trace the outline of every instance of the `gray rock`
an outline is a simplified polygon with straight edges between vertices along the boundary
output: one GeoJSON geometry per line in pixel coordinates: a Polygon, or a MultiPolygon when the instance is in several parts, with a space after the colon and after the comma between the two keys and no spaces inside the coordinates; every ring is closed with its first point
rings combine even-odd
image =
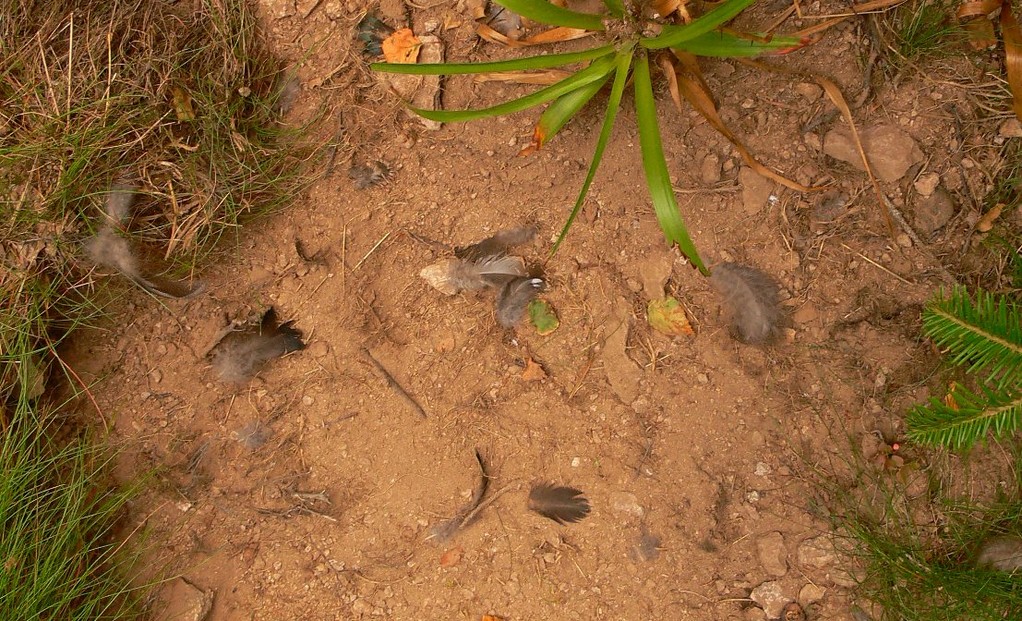
{"type": "Polygon", "coordinates": [[[614,492],[611,496],[611,509],[617,513],[632,517],[641,518],[644,514],[644,508],[639,504],[635,495],[627,492],[614,492]]]}
{"type": "Polygon", "coordinates": [[[604,364],[604,369],[609,383],[614,394],[625,404],[631,404],[639,394],[639,382],[643,375],[642,370],[626,353],[630,317],[627,304],[622,297],[615,306],[615,316],[609,319],[606,325],[606,340],[601,354],[604,364]]]}
{"type": "Polygon", "coordinates": [[[779,582],[772,581],[762,583],[751,592],[750,597],[755,603],[759,605],[770,619],[777,619],[781,614],[785,605],[793,599],[785,595],[779,582]]]}
{"type": "Polygon", "coordinates": [[[1002,571],[1010,572],[1022,569],[1022,538],[1008,536],[989,538],[981,545],[976,562],[977,566],[986,567],[1002,571]]]}
{"type": "Polygon", "coordinates": [[[184,579],[178,578],[165,587],[160,596],[165,604],[156,621],[204,621],[211,611],[214,598],[214,591],[203,591],[184,579]]]}
{"type": "Polygon", "coordinates": [[[937,186],[928,197],[922,197],[916,202],[913,217],[913,223],[916,229],[925,237],[929,237],[946,225],[955,212],[955,204],[950,194],[943,187],[937,186]]]}
{"type": "MultiPolygon", "coordinates": [[[[914,139],[910,135],[893,125],[880,125],[858,131],[861,141],[876,177],[886,182],[896,182],[914,165],[923,161],[924,156],[914,139]]],[[[825,135],[823,147],[824,153],[838,160],[846,162],[864,171],[862,160],[849,129],[843,127],[832,130],[825,135]]]]}
{"type": "Polygon", "coordinates": [[[786,559],[787,553],[784,542],[784,538],[780,532],[773,531],[759,538],[756,543],[757,553],[760,563],[766,572],[771,576],[780,577],[785,575],[788,570],[786,559]]]}
{"type": "Polygon", "coordinates": [[[804,586],[799,592],[798,601],[804,606],[808,606],[816,603],[823,599],[826,593],[826,588],[811,583],[804,586]]]}
{"type": "Polygon", "coordinates": [[[763,177],[748,167],[742,167],[738,175],[739,182],[742,187],[742,198],[745,214],[753,215],[761,212],[773,190],[775,183],[763,177]]]}
{"type": "Polygon", "coordinates": [[[712,186],[720,180],[721,174],[721,167],[720,158],[715,154],[711,153],[704,157],[701,164],[700,171],[701,181],[706,185],[712,186]]]}
{"type": "Polygon", "coordinates": [[[837,558],[833,542],[829,536],[823,535],[815,538],[806,540],[801,543],[798,549],[797,555],[799,564],[804,567],[821,569],[833,566],[837,558]]]}

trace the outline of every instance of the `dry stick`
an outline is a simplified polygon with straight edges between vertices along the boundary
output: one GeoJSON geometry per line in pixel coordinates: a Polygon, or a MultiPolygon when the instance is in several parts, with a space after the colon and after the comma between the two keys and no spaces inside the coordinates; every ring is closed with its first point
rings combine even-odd
{"type": "Polygon", "coordinates": [[[427,418],[427,414],[420,404],[402,387],[385,367],[375,358],[367,347],[362,347],[363,352],[384,377],[390,387],[394,389],[423,419],[427,418]]]}
{"type": "Polygon", "coordinates": [[[70,20],[68,58],[67,100],[67,127],[70,127],[71,117],[71,101],[73,65],[74,35],[74,11],[72,11],[69,18],[70,20]]]}
{"type": "Polygon", "coordinates": [[[74,370],[59,356],[51,343],[47,342],[46,345],[54,357],[60,364],[78,383],[85,394],[86,394],[96,410],[103,424],[105,433],[109,434],[110,428],[107,419],[88,386],[74,370]]]}
{"type": "Polygon", "coordinates": [[[840,245],[849,251],[853,252],[861,258],[879,269],[893,276],[904,283],[909,285],[913,285],[917,284],[906,279],[868,257],[860,252],[856,251],[843,243],[840,245]]]}
{"type": "Polygon", "coordinates": [[[459,529],[466,524],[472,521],[477,515],[491,504],[497,499],[512,488],[520,488],[521,484],[516,482],[512,482],[495,492],[488,498],[482,501],[471,511],[462,518],[458,526],[459,529]]]}
{"type": "Polygon", "coordinates": [[[387,240],[391,234],[389,230],[366,254],[351,270],[353,272],[357,271],[362,264],[367,260],[369,256],[375,252],[380,246],[383,242],[387,240]]]}

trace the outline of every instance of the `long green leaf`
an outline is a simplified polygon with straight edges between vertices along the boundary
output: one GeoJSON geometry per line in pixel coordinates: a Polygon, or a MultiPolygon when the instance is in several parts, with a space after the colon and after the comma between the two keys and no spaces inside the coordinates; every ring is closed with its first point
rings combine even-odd
{"type": "Polygon", "coordinates": [[[609,73],[601,79],[559,97],[550,104],[540,117],[535,130],[535,137],[536,147],[540,147],[558,133],[562,127],[584,107],[606,83],[611,78],[609,73]]]}
{"type": "Polygon", "coordinates": [[[712,31],[673,46],[671,48],[694,54],[698,56],[731,58],[740,57],[751,57],[765,54],[786,52],[800,48],[808,44],[807,40],[794,37],[775,36],[767,40],[754,40],[719,31],[712,31]]]}
{"type": "Polygon", "coordinates": [[[676,46],[715,29],[736,16],[756,0],[727,0],[720,5],[688,24],[680,26],[665,25],[657,37],[640,39],[640,45],[649,49],[662,49],[676,46]]]}
{"type": "Polygon", "coordinates": [[[549,25],[600,31],[604,30],[602,16],[574,11],[557,6],[546,0],[494,0],[500,5],[522,16],[537,22],[549,25]]]}
{"type": "Polygon", "coordinates": [[[954,449],[967,449],[991,433],[999,437],[1016,431],[1022,427],[1022,393],[1008,390],[993,390],[982,388],[983,394],[976,394],[961,386],[957,386],[951,394],[955,403],[954,408],[934,397],[929,403],[916,406],[906,416],[908,438],[919,443],[943,446],[954,449]]]}
{"type": "Polygon", "coordinates": [[[995,296],[981,289],[976,291],[975,304],[964,287],[955,287],[945,299],[941,293],[925,307],[923,314],[923,329],[939,348],[946,349],[953,364],[966,366],[969,372],[986,375],[985,379],[999,390],[1011,386],[1022,389],[1022,308],[1009,302],[1006,296],[995,296]]]}
{"type": "Polygon", "coordinates": [[[625,9],[622,0],[603,0],[605,5],[612,16],[620,18],[624,16],[625,9]]]}
{"type": "Polygon", "coordinates": [[[459,111],[431,110],[412,108],[414,112],[425,118],[441,122],[464,121],[499,116],[527,109],[554,99],[562,95],[599,80],[608,75],[615,65],[615,57],[612,53],[596,60],[588,67],[552,85],[526,96],[484,109],[466,110],[459,111]]]}
{"type": "Polygon", "coordinates": [[[533,56],[502,61],[471,63],[427,63],[423,64],[403,63],[371,63],[370,67],[376,71],[394,73],[420,75],[454,75],[551,68],[597,58],[611,53],[615,49],[612,44],[586,50],[575,52],[533,56]]]}
{"type": "Polygon", "coordinates": [[[550,256],[554,255],[565,238],[574,221],[580,212],[587,194],[603,156],[604,151],[609,139],[621,100],[634,53],[634,48],[630,46],[618,53],[616,61],[615,77],[608,103],[603,125],[596,146],[588,172],[573,208],[557,240],[551,249],[550,256]]]}
{"type": "Polygon", "coordinates": [[[681,251],[703,274],[708,276],[709,272],[702,261],[682,219],[668,172],[661,141],[652,89],[649,67],[648,54],[639,54],[634,73],[636,113],[643,164],[655,212],[660,225],[669,243],[677,243],[681,251]]]}

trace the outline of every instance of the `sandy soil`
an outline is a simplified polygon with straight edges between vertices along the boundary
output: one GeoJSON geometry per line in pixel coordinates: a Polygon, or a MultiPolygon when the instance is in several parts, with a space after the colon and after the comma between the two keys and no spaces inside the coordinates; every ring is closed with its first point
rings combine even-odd
{"type": "MultiPolygon", "coordinates": [[[[995,154],[996,120],[982,124],[959,88],[920,77],[867,84],[856,50],[864,48],[863,33],[852,23],[833,29],[819,44],[779,62],[829,75],[843,87],[862,128],[898,127],[910,167],[883,187],[924,242],[890,235],[863,173],[820,152],[823,135],[843,124],[814,84],[717,60],[703,64],[724,116],[765,162],[808,184],[834,183],[832,192],[799,195],[747,172],[733,148],[689,109],[679,115],[662,89],[658,95],[667,157],[692,236],[711,261],[737,260],[763,269],[779,281],[791,327],[783,343],[763,349],[730,339],[718,296],[659,232],[644,185],[633,113],[627,100],[584,213],[557,257],[543,263],[578,189],[599,130],[600,113],[588,110],[536,156],[516,157],[531,135],[536,112],[425,131],[378,84],[350,44],[362,8],[357,3],[263,0],[264,21],[278,51],[298,64],[303,89],[291,118],[295,123],[326,107],[325,134],[344,128],[333,171],[286,212],[244,229],[231,258],[201,274],[208,291],[193,301],[160,303],[123,284],[124,314],[95,337],[80,338],[70,354],[84,378],[102,379],[92,393],[126,448],[123,474],[157,468],[157,485],[134,504],[133,524],[144,524],[181,576],[162,591],[171,606],[164,618],[195,619],[205,592],[211,621],[270,619],[695,619],[764,619],[786,601],[800,601],[811,619],[850,619],[855,567],[836,556],[805,472],[839,469],[863,436],[897,437],[903,408],[924,397],[937,359],[918,336],[919,307],[960,263],[995,154]],[[545,338],[526,325],[506,331],[495,322],[490,296],[443,296],[417,274],[458,247],[524,222],[537,224],[541,235],[520,252],[550,283],[544,298],[557,310],[562,326],[545,338]],[[229,319],[244,319],[271,306],[303,332],[309,348],[273,362],[250,383],[237,388],[216,381],[205,355],[229,319]],[[528,488],[541,480],[583,489],[593,508],[586,520],[565,527],[526,510],[528,488]],[[429,539],[430,528],[466,504],[478,480],[477,450],[491,470],[490,502],[472,523],[446,543],[429,539]],[[645,304],[665,290],[685,303],[698,334],[673,339],[649,329],[645,304]],[[359,191],[346,174],[349,162],[385,161],[393,171],[389,182],[359,191]],[[954,209],[922,207],[929,173],[936,173],[954,209]],[[385,378],[370,355],[423,407],[423,419],[385,378]],[[522,378],[528,360],[541,364],[545,379],[522,378]],[[934,232],[921,230],[926,217],[942,220],[934,232]],[[296,251],[296,240],[319,261],[305,261],[296,251]]],[[[410,12],[414,28],[438,19],[449,60],[513,55],[475,39],[462,7],[444,1],[410,12]]],[[[532,87],[473,83],[468,78],[447,81],[442,101],[449,108],[485,105],[532,87]]],[[[768,5],[742,18],[744,26],[766,23],[781,7],[768,5]]],[[[398,26],[402,5],[392,0],[381,9],[385,20],[398,26]]]]}

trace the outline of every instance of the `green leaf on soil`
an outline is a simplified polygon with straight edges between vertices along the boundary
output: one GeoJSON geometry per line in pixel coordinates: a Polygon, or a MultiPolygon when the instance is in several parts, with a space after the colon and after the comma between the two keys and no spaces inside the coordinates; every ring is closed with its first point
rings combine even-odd
{"type": "Polygon", "coordinates": [[[556,6],[547,0],[494,0],[500,5],[521,16],[543,24],[566,27],[600,31],[604,30],[603,16],[575,11],[556,6]]]}
{"type": "Polygon", "coordinates": [[[441,122],[465,121],[499,116],[527,109],[557,98],[565,94],[602,79],[614,69],[615,60],[614,55],[607,55],[596,60],[588,67],[557,83],[520,98],[487,108],[482,109],[455,111],[412,108],[415,113],[428,119],[441,122]]]}
{"type": "Polygon", "coordinates": [[[660,299],[652,300],[647,306],[647,319],[651,327],[664,334],[671,336],[694,336],[694,331],[689,321],[684,308],[679,301],[670,296],[660,299]]]}
{"type": "Polygon", "coordinates": [[[658,124],[647,55],[642,53],[636,62],[634,73],[636,116],[638,126],[643,165],[655,212],[659,223],[669,243],[677,243],[683,254],[705,275],[709,274],[688,232],[681,215],[670,179],[662,146],[658,124]]]}
{"type": "Polygon", "coordinates": [[[661,49],[669,47],[673,47],[716,29],[736,16],[756,0],[727,0],[687,25],[678,26],[668,25],[664,26],[661,34],[653,38],[644,38],[639,43],[644,47],[650,49],[661,49]]]}
{"type": "Polygon", "coordinates": [[[552,68],[598,58],[614,51],[614,46],[609,45],[576,52],[540,55],[502,61],[471,63],[431,63],[407,64],[378,62],[370,64],[370,69],[383,72],[422,75],[455,75],[552,68]]]}
{"type": "Polygon", "coordinates": [[[555,331],[559,326],[559,320],[555,312],[549,304],[544,300],[540,299],[535,299],[528,306],[528,311],[530,319],[530,323],[535,327],[538,334],[542,336],[548,335],[555,331]]]}
{"type": "Polygon", "coordinates": [[[629,46],[619,52],[617,56],[615,77],[609,98],[602,128],[587,175],[574,206],[561,232],[550,253],[551,257],[556,253],[582,208],[586,195],[601,161],[606,146],[609,140],[611,132],[622,98],[634,52],[634,46],[629,46]]]}

